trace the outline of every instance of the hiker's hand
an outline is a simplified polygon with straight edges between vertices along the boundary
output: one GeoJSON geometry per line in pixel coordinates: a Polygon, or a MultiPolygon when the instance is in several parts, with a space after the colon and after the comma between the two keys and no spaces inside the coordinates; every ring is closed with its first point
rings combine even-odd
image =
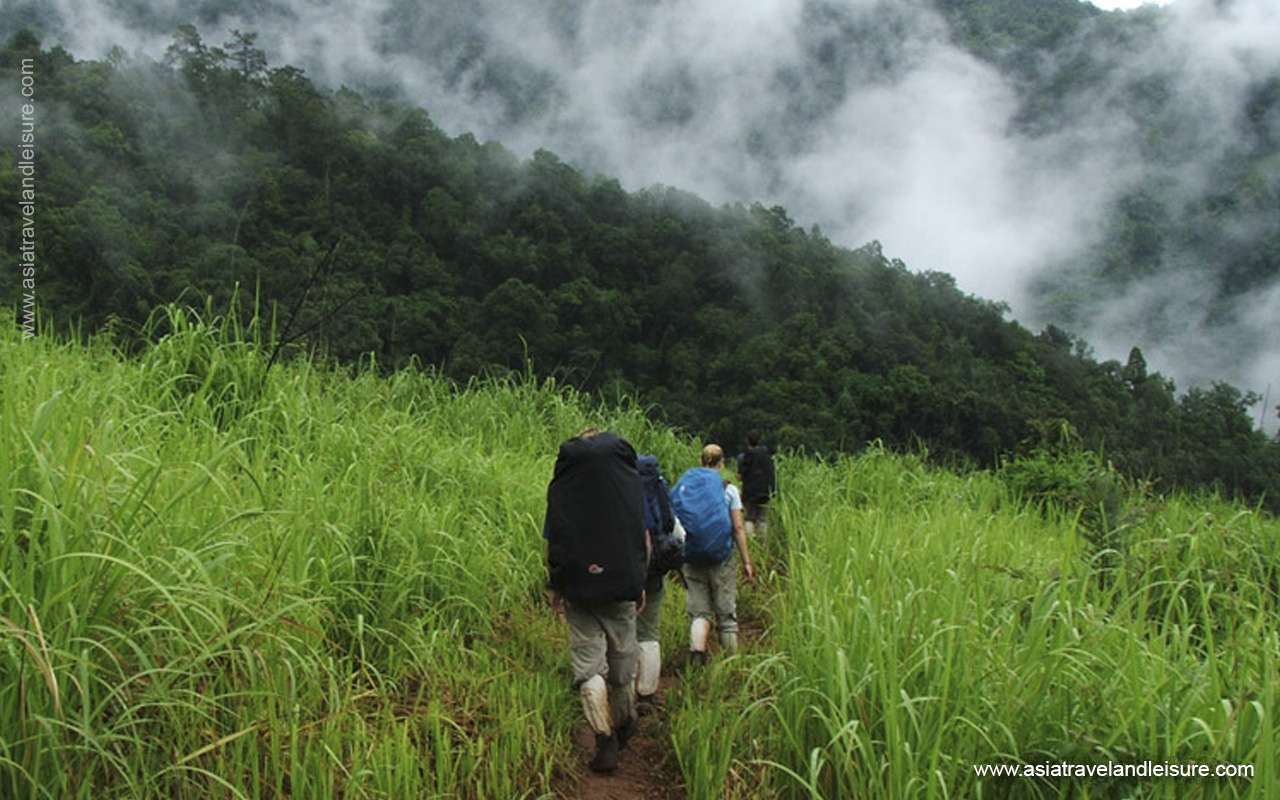
{"type": "Polygon", "coordinates": [[[745,582],[749,585],[754,583],[755,574],[752,563],[749,561],[744,562],[745,582]]]}
{"type": "Polygon", "coordinates": [[[547,602],[555,614],[563,616],[565,610],[563,597],[557,590],[547,590],[547,602]]]}
{"type": "Polygon", "coordinates": [[[646,606],[647,600],[647,591],[643,590],[639,601],[637,605],[636,611],[637,615],[642,614],[646,606]]]}

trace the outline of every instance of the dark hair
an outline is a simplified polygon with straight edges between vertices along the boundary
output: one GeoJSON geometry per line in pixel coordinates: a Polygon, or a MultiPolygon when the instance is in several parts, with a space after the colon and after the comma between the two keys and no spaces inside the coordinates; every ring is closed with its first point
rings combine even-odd
{"type": "Polygon", "coordinates": [[[753,430],[746,433],[746,441],[749,447],[754,447],[758,445],[761,437],[759,432],[753,430]]]}

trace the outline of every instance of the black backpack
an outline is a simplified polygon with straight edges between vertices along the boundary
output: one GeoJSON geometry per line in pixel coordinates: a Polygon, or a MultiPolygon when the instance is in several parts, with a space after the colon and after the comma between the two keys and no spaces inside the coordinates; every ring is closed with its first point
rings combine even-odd
{"type": "Polygon", "coordinates": [[[628,442],[609,432],[586,438],[572,438],[561,445],[547,494],[547,516],[546,523],[550,585],[567,599],[579,605],[594,605],[612,602],[639,600],[644,589],[646,570],[642,483],[636,467],[636,452],[628,442]]]}
{"type": "Polygon", "coordinates": [[[637,467],[644,487],[645,527],[651,532],[653,549],[650,564],[650,573],[661,574],[678,569],[684,562],[684,540],[674,535],[675,517],[670,501],[669,488],[661,475],[657,458],[652,455],[640,455],[637,460],[637,467]]]}
{"type": "Polygon", "coordinates": [[[739,473],[742,479],[742,495],[744,499],[758,505],[767,503],[770,497],[776,490],[776,480],[773,459],[767,446],[761,445],[748,449],[739,459],[739,473]]]}

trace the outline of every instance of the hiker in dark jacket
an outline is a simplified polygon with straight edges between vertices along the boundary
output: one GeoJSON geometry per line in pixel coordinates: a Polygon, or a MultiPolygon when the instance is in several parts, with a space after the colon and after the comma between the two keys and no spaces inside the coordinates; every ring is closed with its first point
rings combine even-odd
{"type": "Polygon", "coordinates": [[[746,434],[748,449],[737,457],[737,476],[742,488],[744,526],[747,534],[752,536],[758,533],[762,538],[766,532],[768,521],[768,503],[776,491],[776,473],[770,449],[760,443],[760,434],[753,431],[746,434]]]}
{"type": "Polygon", "coordinates": [[[668,487],[661,474],[657,458],[652,455],[640,455],[636,461],[644,488],[644,507],[645,527],[652,545],[652,549],[645,589],[645,604],[637,619],[637,637],[639,650],[636,685],[638,706],[642,711],[655,703],[661,668],[661,652],[659,640],[659,626],[667,572],[679,568],[683,558],[683,530],[676,531],[677,521],[671,507],[668,487]]]}
{"type": "Polygon", "coordinates": [[[589,766],[595,771],[608,772],[618,768],[619,752],[635,728],[636,626],[637,607],[643,607],[649,544],[644,527],[642,487],[633,446],[615,434],[588,429],[561,445],[547,494],[547,514],[544,526],[552,604],[562,608],[568,625],[573,682],[580,694],[584,713],[596,737],[596,752],[589,766]]]}

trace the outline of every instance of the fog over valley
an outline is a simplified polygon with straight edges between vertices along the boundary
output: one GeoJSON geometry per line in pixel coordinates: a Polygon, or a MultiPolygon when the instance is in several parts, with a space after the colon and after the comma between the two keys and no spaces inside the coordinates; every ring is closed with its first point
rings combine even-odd
{"type": "Polygon", "coordinates": [[[1273,381],[1280,394],[1280,345],[1273,328],[1280,315],[1280,222],[1272,212],[1280,192],[1280,102],[1280,6],[1272,0],[1183,0],[1122,15],[1069,1],[1045,3],[1063,21],[1036,40],[995,2],[994,22],[975,23],[978,0],[764,0],[747,4],[715,1],[547,0],[530,3],[381,0],[275,0],[268,2],[6,2],[0,14],[0,35],[27,24],[81,58],[103,58],[114,46],[159,59],[178,24],[193,22],[208,42],[221,42],[232,29],[255,31],[272,65],[296,64],[321,85],[391,93],[425,108],[445,131],[499,141],[522,158],[543,147],[585,170],[617,176],[628,190],[662,183],[696,192],[713,203],[750,202],[784,206],[794,220],[852,248],[874,239],[911,269],[950,272],[964,291],[1008,303],[1013,317],[1034,329],[1052,323],[1085,337],[1100,357],[1123,359],[1134,344],[1182,389],[1220,379],[1262,394],[1273,381]]]}

